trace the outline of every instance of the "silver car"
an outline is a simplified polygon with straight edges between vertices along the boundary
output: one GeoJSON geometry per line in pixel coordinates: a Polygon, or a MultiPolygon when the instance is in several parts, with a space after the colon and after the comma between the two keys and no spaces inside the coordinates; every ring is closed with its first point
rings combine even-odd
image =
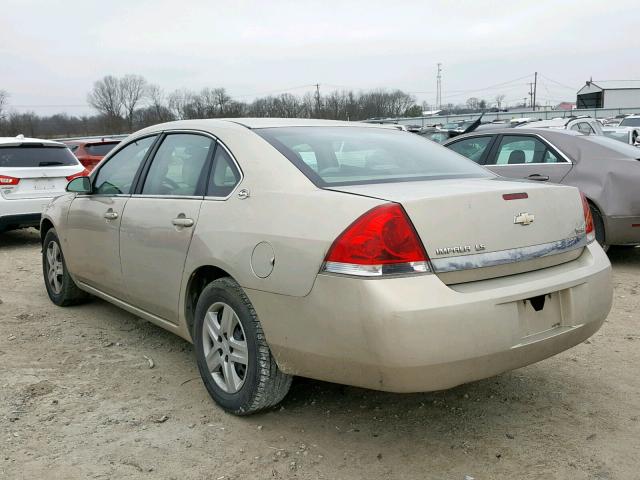
{"type": "Polygon", "coordinates": [[[609,261],[596,241],[589,208],[576,188],[505,180],[441,146],[413,134],[381,126],[315,120],[235,119],[179,121],[150,127],[128,137],[98,165],[91,175],[68,183],[69,194],[54,200],[45,210],[41,224],[44,280],[50,299],[59,306],[73,305],[93,295],[119,306],[194,343],[197,363],[207,390],[219,405],[235,414],[247,414],[276,404],[286,395],[294,375],[387,391],[410,392],[444,389],[536,362],[580,343],[597,331],[611,308],[612,294],[609,261]]]}
{"type": "Polygon", "coordinates": [[[576,132],[550,129],[517,128],[467,134],[446,142],[445,146],[486,167],[497,174],[511,178],[519,178],[541,182],[552,182],[577,187],[586,196],[594,221],[597,241],[606,249],[610,246],[634,246],[640,244],[640,198],[638,186],[640,182],[640,150],[602,135],[583,135],[576,132]]]}

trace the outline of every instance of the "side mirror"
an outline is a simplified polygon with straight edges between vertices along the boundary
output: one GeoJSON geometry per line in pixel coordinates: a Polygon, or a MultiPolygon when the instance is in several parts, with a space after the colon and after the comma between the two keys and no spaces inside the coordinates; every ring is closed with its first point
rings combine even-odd
{"type": "Polygon", "coordinates": [[[66,189],[67,192],[76,193],[82,193],[87,194],[91,193],[91,182],[89,177],[85,176],[81,177],[77,177],[70,181],[67,186],[66,189]]]}

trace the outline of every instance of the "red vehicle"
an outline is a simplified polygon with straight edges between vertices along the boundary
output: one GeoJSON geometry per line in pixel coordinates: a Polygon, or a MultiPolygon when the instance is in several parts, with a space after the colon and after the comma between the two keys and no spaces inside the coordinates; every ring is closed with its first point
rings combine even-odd
{"type": "Polygon", "coordinates": [[[120,143],[120,139],[108,137],[108,138],[76,139],[61,140],[74,154],[85,168],[90,171],[100,162],[105,155],[111,151],[114,147],[120,143]]]}

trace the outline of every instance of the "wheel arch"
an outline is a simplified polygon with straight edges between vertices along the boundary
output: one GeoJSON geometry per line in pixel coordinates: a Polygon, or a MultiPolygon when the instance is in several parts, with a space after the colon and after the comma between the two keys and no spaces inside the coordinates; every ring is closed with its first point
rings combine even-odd
{"type": "Polygon", "coordinates": [[[193,327],[195,320],[194,315],[199,296],[206,286],[214,280],[225,277],[234,278],[228,272],[221,268],[211,264],[198,266],[189,276],[185,291],[184,310],[184,314],[187,328],[190,336],[193,340],[193,327]]]}
{"type": "Polygon", "coordinates": [[[47,232],[53,228],[54,228],[53,222],[49,219],[44,217],[41,221],[40,228],[40,234],[41,244],[44,244],[44,242],[47,232]]]}

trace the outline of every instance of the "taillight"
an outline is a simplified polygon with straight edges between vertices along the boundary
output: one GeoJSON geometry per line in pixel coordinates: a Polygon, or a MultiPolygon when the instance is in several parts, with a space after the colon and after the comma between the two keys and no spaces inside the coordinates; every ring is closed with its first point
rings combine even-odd
{"type": "Polygon", "coordinates": [[[78,177],[88,176],[90,172],[85,168],[80,172],[66,177],[67,181],[70,181],[78,177]]]}
{"type": "Polygon", "coordinates": [[[588,201],[583,193],[581,193],[581,196],[585,221],[585,233],[587,237],[587,242],[592,242],[595,238],[595,231],[593,218],[591,212],[588,201]]]}
{"type": "Polygon", "coordinates": [[[10,176],[0,175],[0,186],[14,186],[19,184],[20,180],[19,178],[12,177],[10,176]]]}
{"type": "Polygon", "coordinates": [[[399,204],[389,203],[374,208],[365,213],[349,226],[333,243],[326,256],[322,271],[363,276],[380,276],[390,274],[423,273],[430,271],[426,252],[414,228],[404,210],[399,204]]]}

